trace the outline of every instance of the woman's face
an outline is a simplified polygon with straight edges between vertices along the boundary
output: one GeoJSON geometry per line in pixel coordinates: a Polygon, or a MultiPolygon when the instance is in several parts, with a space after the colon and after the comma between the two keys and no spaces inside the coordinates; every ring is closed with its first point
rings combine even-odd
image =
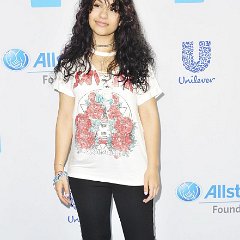
{"type": "Polygon", "coordinates": [[[93,4],[93,8],[90,14],[89,15],[89,24],[94,34],[101,36],[106,36],[114,34],[119,25],[120,20],[120,16],[118,12],[114,11],[111,6],[114,0],[110,0],[105,2],[105,0],[95,0],[93,4]]]}

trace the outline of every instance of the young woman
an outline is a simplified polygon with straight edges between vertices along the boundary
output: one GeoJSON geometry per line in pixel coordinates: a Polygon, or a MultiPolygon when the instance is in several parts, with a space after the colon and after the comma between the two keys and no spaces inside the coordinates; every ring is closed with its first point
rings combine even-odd
{"type": "Polygon", "coordinates": [[[70,42],[65,47],[54,70],[56,76],[53,87],[59,92],[59,108],[56,126],[56,143],[54,167],[55,172],[54,185],[59,199],[66,205],[70,204],[69,194],[72,194],[79,217],[82,236],[84,240],[111,240],[110,208],[113,196],[126,240],[155,240],[153,214],[153,198],[158,194],[160,182],[159,170],[160,166],[159,154],[160,142],[160,122],[156,99],[162,92],[153,72],[154,58],[150,47],[144,38],[135,8],[132,0],[81,0],[70,42]],[[71,149],[67,172],[63,169],[71,149]]]}

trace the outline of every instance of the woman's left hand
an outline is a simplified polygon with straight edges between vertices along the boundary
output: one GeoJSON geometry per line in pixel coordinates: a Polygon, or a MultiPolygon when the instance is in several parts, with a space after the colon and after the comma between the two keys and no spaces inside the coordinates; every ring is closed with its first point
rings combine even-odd
{"type": "Polygon", "coordinates": [[[151,200],[158,194],[160,182],[159,172],[158,168],[154,167],[153,168],[149,167],[148,167],[144,175],[144,193],[145,195],[149,194],[149,196],[145,199],[142,201],[146,203],[151,200]]]}

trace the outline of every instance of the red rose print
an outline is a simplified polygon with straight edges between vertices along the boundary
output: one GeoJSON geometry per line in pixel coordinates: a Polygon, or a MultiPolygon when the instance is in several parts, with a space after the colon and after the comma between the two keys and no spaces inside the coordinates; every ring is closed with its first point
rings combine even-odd
{"type": "Polygon", "coordinates": [[[132,131],[133,125],[132,120],[128,117],[119,117],[115,123],[115,129],[117,129],[117,131],[123,133],[123,134],[130,133],[132,131]]]}
{"type": "Polygon", "coordinates": [[[112,147],[116,149],[121,151],[125,151],[129,150],[129,145],[130,145],[132,141],[131,140],[129,134],[125,134],[127,135],[120,133],[116,133],[112,135],[112,147]]]}
{"type": "Polygon", "coordinates": [[[75,119],[75,123],[78,129],[84,132],[88,132],[91,126],[91,121],[88,116],[87,114],[81,114],[81,113],[77,115],[75,119]]]}
{"type": "Polygon", "coordinates": [[[96,92],[92,91],[82,99],[79,102],[79,108],[83,113],[78,114],[75,119],[76,132],[75,137],[76,146],[78,150],[85,149],[95,154],[108,154],[118,158],[122,155],[127,156],[131,149],[135,146],[134,129],[135,125],[131,117],[131,113],[128,109],[128,106],[123,98],[119,95],[113,92],[109,99],[109,94],[105,94],[101,89],[96,92]]]}
{"type": "Polygon", "coordinates": [[[89,132],[86,134],[79,129],[76,132],[76,140],[80,148],[84,148],[85,149],[91,148],[92,145],[94,145],[95,141],[94,133],[90,132],[89,132]]]}
{"type": "Polygon", "coordinates": [[[88,98],[90,102],[89,106],[87,108],[86,112],[85,112],[89,117],[98,119],[101,118],[104,112],[104,109],[101,103],[98,103],[95,101],[96,95],[94,92],[91,92],[88,97],[88,98]]]}
{"type": "Polygon", "coordinates": [[[111,119],[117,118],[122,116],[122,114],[119,109],[118,106],[114,105],[111,105],[111,106],[108,111],[108,117],[111,119]]]}

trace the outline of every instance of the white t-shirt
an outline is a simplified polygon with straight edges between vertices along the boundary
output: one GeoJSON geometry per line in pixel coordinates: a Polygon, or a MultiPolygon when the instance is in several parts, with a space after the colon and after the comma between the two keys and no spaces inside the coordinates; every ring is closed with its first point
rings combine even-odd
{"type": "Polygon", "coordinates": [[[93,65],[89,74],[80,71],[76,71],[66,84],[63,80],[63,73],[59,72],[56,80],[53,84],[53,88],[70,96],[75,98],[75,105],[73,113],[73,137],[67,172],[70,177],[134,186],[144,185],[144,174],[147,168],[147,156],[142,125],[138,111],[138,106],[153,97],[157,97],[163,92],[156,79],[153,70],[150,68],[149,89],[145,94],[142,90],[134,88],[130,82],[123,87],[123,82],[118,82],[118,77],[113,76],[107,81],[101,76],[101,72],[97,71],[93,65]]]}

